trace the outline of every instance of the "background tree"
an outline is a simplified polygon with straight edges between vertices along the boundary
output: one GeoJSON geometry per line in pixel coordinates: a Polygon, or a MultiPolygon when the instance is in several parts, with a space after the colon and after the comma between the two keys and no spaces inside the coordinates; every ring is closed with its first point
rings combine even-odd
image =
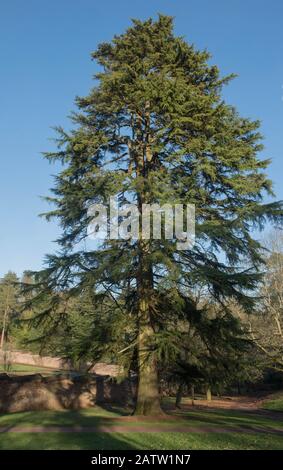
{"type": "MultiPolygon", "coordinates": [[[[218,305],[211,299],[207,298],[205,302],[203,298],[200,305],[187,302],[187,306],[184,310],[184,315],[176,326],[179,334],[176,343],[177,353],[174,360],[170,359],[165,370],[165,376],[179,384],[176,402],[180,404],[182,388],[194,385],[200,390],[205,391],[207,400],[211,400],[212,393],[221,393],[238,380],[243,381],[250,361],[250,355],[253,345],[241,323],[228,308],[218,305]]],[[[166,359],[164,356],[162,363],[164,364],[166,359]]]]}
{"type": "Polygon", "coordinates": [[[47,268],[37,275],[37,287],[46,293],[52,293],[53,304],[57,302],[61,292],[66,291],[68,296],[77,294],[85,289],[92,289],[96,307],[106,301],[106,293],[114,298],[124,298],[123,312],[133,319],[132,342],[132,354],[136,359],[139,381],[136,408],[136,414],[157,414],[161,413],[158,386],[158,359],[169,332],[161,326],[168,321],[174,322],[173,312],[181,311],[185,296],[200,285],[205,285],[215,301],[222,303],[228,298],[235,298],[240,304],[251,307],[254,301],[250,293],[259,281],[262,260],[259,243],[253,238],[251,230],[256,227],[262,228],[266,218],[273,219],[281,216],[281,205],[277,203],[263,204],[264,193],[272,194],[271,183],[263,173],[269,161],[259,159],[257,155],[262,148],[258,131],[259,123],[240,117],[235,109],[225,103],[221,96],[222,87],[233,77],[221,78],[217,67],[208,64],[209,53],[196,50],[182,38],[174,36],[172,17],[162,16],[155,22],[134,20],[132,26],[123,34],[114,38],[112,42],[101,44],[92,55],[101,68],[95,77],[95,86],[87,97],[77,99],[78,112],[73,115],[74,129],[70,134],[58,127],[58,152],[45,154],[50,161],[62,161],[63,169],[56,178],[52,197],[48,199],[55,204],[55,209],[47,214],[48,218],[57,216],[63,229],[59,242],[61,253],[47,257],[47,268]],[[84,248],[82,242],[87,237],[87,227],[90,220],[87,210],[90,204],[97,202],[109,203],[109,197],[119,194],[119,203],[136,202],[140,211],[145,203],[196,204],[196,242],[194,248],[176,251],[176,239],[168,240],[163,236],[161,240],[143,239],[140,229],[138,240],[107,240],[99,246],[84,248]],[[164,306],[163,299],[169,297],[174,300],[174,309],[164,306]],[[241,264],[245,258],[245,269],[241,264]]]}
{"type": "Polygon", "coordinates": [[[18,316],[19,312],[19,288],[18,283],[19,281],[15,273],[9,272],[0,280],[0,310],[1,328],[1,332],[0,349],[3,351],[5,344],[7,340],[10,327],[13,320],[18,316]]]}
{"type": "Polygon", "coordinates": [[[266,267],[262,285],[260,291],[261,299],[258,303],[258,315],[246,315],[245,321],[249,326],[250,335],[258,349],[264,358],[265,366],[283,372],[283,235],[281,231],[277,230],[270,233],[265,243],[266,253],[266,267]]]}

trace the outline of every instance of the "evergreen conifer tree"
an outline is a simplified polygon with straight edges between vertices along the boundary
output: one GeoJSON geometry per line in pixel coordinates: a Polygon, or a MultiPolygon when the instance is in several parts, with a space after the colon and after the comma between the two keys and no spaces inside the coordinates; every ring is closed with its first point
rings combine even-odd
{"type": "Polygon", "coordinates": [[[262,148],[258,122],[240,116],[235,109],[224,102],[221,96],[222,88],[233,76],[221,78],[218,68],[208,63],[209,53],[196,50],[183,39],[174,35],[172,18],[160,15],[156,22],[151,19],[144,21],[134,20],[132,25],[124,34],[114,37],[113,42],[100,44],[92,56],[101,67],[95,78],[94,87],[87,97],[76,99],[78,111],[73,114],[74,129],[70,133],[58,127],[58,151],[44,155],[51,161],[62,161],[63,168],[56,178],[52,197],[48,198],[56,206],[46,217],[58,217],[62,228],[62,235],[58,241],[61,247],[60,253],[47,257],[48,267],[37,275],[38,287],[50,292],[65,290],[72,294],[90,287],[97,297],[97,305],[110,295],[125,302],[120,308],[135,321],[133,346],[136,350],[139,381],[136,408],[136,414],[157,414],[161,413],[158,388],[158,350],[164,322],[173,321],[174,311],[182,311],[183,297],[200,285],[204,285],[216,301],[222,302],[231,297],[246,306],[252,304],[251,291],[259,281],[261,261],[260,244],[253,238],[252,228],[262,228],[266,219],[274,220],[281,216],[281,203],[264,203],[264,193],[272,195],[272,185],[264,173],[269,161],[260,159],[257,154],[262,148]],[[100,247],[81,248],[90,220],[87,209],[91,203],[109,203],[109,197],[118,194],[120,203],[135,202],[140,210],[143,204],[194,204],[196,209],[196,242],[193,248],[176,251],[176,240],[163,239],[108,240],[100,247]]]}

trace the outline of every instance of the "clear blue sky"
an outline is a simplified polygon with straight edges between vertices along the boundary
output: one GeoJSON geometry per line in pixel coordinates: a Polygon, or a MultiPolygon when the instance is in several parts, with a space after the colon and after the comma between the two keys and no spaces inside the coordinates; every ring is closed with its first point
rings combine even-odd
{"type": "Polygon", "coordinates": [[[2,0],[0,7],[0,189],[1,204],[0,247],[0,276],[10,269],[20,274],[25,268],[37,269],[41,267],[45,253],[54,251],[57,247],[52,242],[59,233],[56,225],[39,218],[38,214],[46,209],[45,203],[40,199],[40,195],[46,195],[52,184],[51,174],[58,170],[42,159],[40,152],[52,149],[54,145],[48,140],[54,135],[51,127],[55,125],[69,126],[67,116],[73,108],[74,96],[87,94],[91,84],[91,77],[95,72],[95,65],[90,59],[90,52],[94,50],[99,42],[110,40],[114,34],[123,32],[133,17],[144,19],[159,12],[175,16],[176,33],[183,36],[199,48],[206,48],[213,54],[213,60],[225,74],[232,72],[238,73],[239,77],[225,90],[225,97],[228,102],[237,106],[241,114],[260,119],[265,140],[265,155],[272,157],[273,163],[268,173],[275,183],[275,189],[279,198],[283,198],[282,178],[283,166],[282,156],[283,114],[283,0],[138,0],[2,0]]]}

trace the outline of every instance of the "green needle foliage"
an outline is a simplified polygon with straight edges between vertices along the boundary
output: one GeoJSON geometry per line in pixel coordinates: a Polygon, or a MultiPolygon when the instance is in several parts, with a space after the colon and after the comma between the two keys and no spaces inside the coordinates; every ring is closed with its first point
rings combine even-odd
{"type": "MultiPolygon", "coordinates": [[[[264,173],[269,161],[259,159],[258,154],[262,149],[259,122],[241,117],[234,108],[226,104],[221,97],[222,89],[234,76],[222,78],[217,67],[208,63],[209,55],[206,51],[198,51],[181,37],[173,36],[173,18],[161,15],[156,22],[151,19],[144,22],[136,20],[124,34],[114,37],[113,42],[100,44],[92,56],[101,68],[95,77],[94,86],[88,96],[76,100],[78,111],[72,115],[74,129],[69,133],[58,127],[58,151],[44,155],[49,161],[62,161],[63,168],[56,178],[52,197],[48,198],[56,207],[45,216],[58,218],[62,229],[62,235],[58,241],[61,248],[60,253],[47,257],[47,268],[37,275],[37,287],[43,292],[51,294],[54,302],[64,295],[76,295],[87,288],[92,290],[97,309],[110,298],[134,324],[129,345],[136,360],[139,379],[136,414],[159,414],[158,373],[159,343],[164,348],[164,335],[168,334],[165,325],[174,323],[174,315],[180,315],[184,307],[184,298],[203,284],[215,301],[222,303],[231,298],[247,307],[253,304],[252,292],[260,278],[261,256],[261,245],[253,238],[252,229],[262,229],[267,219],[274,221],[282,216],[281,203],[264,203],[265,194],[272,195],[272,185],[264,173]],[[176,250],[176,240],[142,240],[107,240],[99,247],[87,242],[87,249],[83,245],[90,219],[87,210],[91,203],[109,203],[109,197],[118,194],[120,203],[136,202],[140,210],[143,203],[196,204],[196,242],[194,247],[181,251],[176,250]]],[[[51,314],[51,306],[45,313],[51,314]]]]}

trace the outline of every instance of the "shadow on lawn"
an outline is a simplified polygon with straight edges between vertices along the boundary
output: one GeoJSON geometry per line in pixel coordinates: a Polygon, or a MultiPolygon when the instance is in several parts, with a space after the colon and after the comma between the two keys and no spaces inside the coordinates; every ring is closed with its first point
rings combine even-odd
{"type": "Polygon", "coordinates": [[[132,446],[127,437],[127,435],[123,435],[104,433],[60,433],[36,434],[24,433],[22,434],[9,433],[1,435],[0,446],[0,450],[83,450],[129,450],[137,448],[132,446]]]}
{"type": "Polygon", "coordinates": [[[38,426],[51,427],[55,426],[62,427],[77,427],[75,426],[98,428],[102,425],[111,423],[118,416],[123,416],[122,414],[110,416],[112,415],[88,415],[88,410],[76,411],[62,410],[64,411],[38,411],[11,413],[12,414],[1,415],[0,428],[2,428],[2,433],[10,431],[15,427],[29,427],[38,426]]]}
{"type": "Polygon", "coordinates": [[[1,434],[0,441],[0,449],[22,450],[20,449],[33,450],[97,450],[101,451],[105,450],[164,449],[188,449],[192,450],[197,449],[203,449],[207,450],[212,449],[262,449],[260,450],[282,449],[283,436],[256,434],[234,433],[204,433],[199,434],[195,433],[112,433],[25,433],[10,433],[1,434]]]}
{"type": "Polygon", "coordinates": [[[282,444],[282,433],[275,430],[276,422],[269,417],[263,416],[254,412],[244,412],[212,409],[206,410],[170,410],[168,415],[163,418],[155,418],[151,420],[161,426],[159,432],[152,432],[151,421],[147,418],[136,418],[129,415],[131,410],[107,404],[102,406],[83,410],[45,411],[22,412],[0,415],[1,434],[0,441],[0,449],[88,449],[107,450],[153,448],[182,448],[173,446],[184,444],[185,448],[193,443],[197,446],[198,441],[209,446],[213,443],[221,445],[220,436],[225,436],[228,448],[236,448],[244,438],[242,434],[246,434],[247,447],[258,439],[262,440],[264,432],[271,437],[271,433],[277,441],[280,437],[282,444]],[[132,432],[128,425],[136,422],[137,424],[148,426],[146,432],[132,432]],[[61,427],[61,430],[51,429],[47,432],[35,432],[28,432],[30,427],[61,427]],[[115,429],[115,424],[119,424],[119,432],[103,432],[104,427],[115,429]],[[178,426],[182,429],[187,426],[189,432],[183,433],[175,432],[178,426]],[[162,432],[162,426],[170,427],[172,423],[172,431],[162,432]],[[14,427],[23,428],[23,432],[13,432],[14,427]],[[236,430],[237,436],[225,432],[230,427],[233,434],[236,430]],[[203,432],[199,434],[201,427],[203,432]],[[125,432],[121,428],[125,427],[125,432]]]}
{"type": "Polygon", "coordinates": [[[14,413],[9,416],[13,418],[13,422],[2,427],[0,439],[0,450],[11,449],[38,449],[43,450],[62,449],[117,450],[134,449],[128,438],[129,434],[101,432],[103,426],[107,426],[113,424],[113,417],[101,416],[88,416],[82,412],[78,411],[56,412],[38,412],[24,413],[14,413]],[[43,432],[13,432],[13,427],[31,428],[34,426],[42,426],[51,427],[56,426],[66,427],[65,431],[43,432]],[[90,428],[91,432],[80,432],[80,428],[90,428]],[[69,432],[72,427],[76,428],[76,432],[69,432]],[[93,432],[94,428],[99,432],[93,432]]]}
{"type": "Polygon", "coordinates": [[[264,413],[259,410],[240,411],[236,410],[223,410],[215,408],[196,407],[194,410],[194,408],[177,410],[168,410],[169,414],[175,416],[184,421],[189,425],[190,423],[195,425],[204,423],[209,426],[222,427],[236,427],[240,430],[253,430],[260,432],[264,426],[276,427],[276,425],[283,428],[280,424],[282,424],[282,420],[279,414],[273,413],[264,413]],[[261,428],[257,426],[263,426],[261,428]]]}

